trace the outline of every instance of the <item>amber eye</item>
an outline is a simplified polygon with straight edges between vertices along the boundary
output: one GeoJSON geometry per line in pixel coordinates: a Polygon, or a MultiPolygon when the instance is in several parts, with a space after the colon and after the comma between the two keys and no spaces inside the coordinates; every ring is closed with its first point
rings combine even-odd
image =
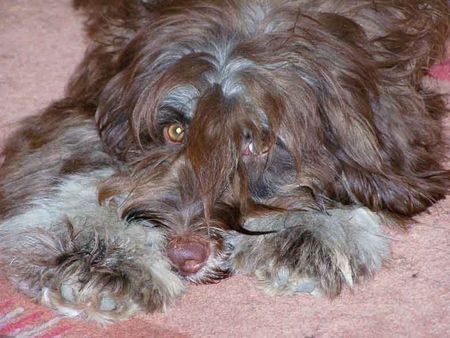
{"type": "Polygon", "coordinates": [[[183,141],[184,137],[185,130],[183,125],[179,123],[172,123],[164,128],[164,137],[168,142],[175,143],[180,143],[183,141]]]}

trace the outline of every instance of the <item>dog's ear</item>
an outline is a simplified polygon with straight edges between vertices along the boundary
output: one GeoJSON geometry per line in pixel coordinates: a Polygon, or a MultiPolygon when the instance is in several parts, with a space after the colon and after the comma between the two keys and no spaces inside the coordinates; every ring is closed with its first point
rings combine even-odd
{"type": "Polygon", "coordinates": [[[124,55],[124,51],[145,24],[152,20],[153,11],[157,8],[157,1],[129,0],[74,0],[73,4],[76,9],[81,11],[85,18],[85,28],[88,38],[88,48],[84,59],[73,76],[68,86],[68,94],[71,98],[79,100],[92,107],[92,115],[97,111],[97,116],[102,115],[99,127],[104,131],[99,133],[107,149],[119,158],[128,137],[128,117],[124,114],[116,114],[103,111],[103,109],[111,109],[110,105],[102,103],[102,94],[106,90],[111,96],[110,100],[117,100],[123,90],[118,84],[123,77],[120,73],[130,61],[129,55],[124,55]]]}
{"type": "Polygon", "coordinates": [[[148,18],[148,14],[163,6],[159,3],[163,1],[149,0],[148,1],[142,0],[74,0],[73,3],[74,8],[82,12],[86,18],[85,24],[87,32],[90,38],[95,41],[110,44],[109,39],[116,39],[121,36],[124,38],[140,27],[141,20],[148,18]]]}
{"type": "MultiPolygon", "coordinates": [[[[329,198],[346,203],[356,203],[364,205],[375,211],[386,210],[399,215],[411,216],[424,210],[438,200],[444,198],[450,186],[450,173],[439,164],[445,156],[445,148],[442,141],[439,116],[445,107],[441,98],[430,94],[425,103],[413,96],[409,97],[392,95],[394,88],[381,89],[376,98],[374,90],[370,90],[370,82],[355,82],[355,76],[352,80],[341,78],[330,86],[329,77],[316,93],[318,98],[316,110],[318,126],[305,131],[304,139],[316,140],[316,145],[309,144],[310,150],[299,155],[307,171],[317,178],[317,192],[325,191],[329,198]],[[357,92],[348,88],[360,88],[357,92]]],[[[294,130],[302,130],[300,126],[294,130]]]]}
{"type": "MultiPolygon", "coordinates": [[[[386,210],[400,215],[411,216],[424,210],[438,200],[443,198],[448,191],[450,182],[450,172],[443,169],[439,162],[444,156],[443,148],[438,137],[439,132],[434,120],[418,119],[417,126],[421,126],[428,133],[437,133],[430,137],[423,136],[424,132],[411,136],[404,125],[401,130],[391,126],[392,130],[381,130],[377,128],[388,128],[379,119],[384,117],[376,116],[377,122],[372,125],[351,121],[340,123],[335,120],[333,126],[325,131],[323,135],[323,140],[328,156],[326,163],[333,163],[332,168],[328,167],[322,170],[335,177],[326,188],[330,196],[334,199],[348,203],[360,203],[375,211],[386,210]],[[418,142],[423,142],[419,147],[418,142]],[[410,142],[415,143],[413,147],[410,142]]],[[[391,112],[391,114],[406,114],[411,112],[391,112]]],[[[336,110],[327,115],[336,115],[336,110]]],[[[411,133],[416,132],[412,129],[411,133]]]]}
{"type": "MultiPolygon", "coordinates": [[[[423,211],[438,200],[444,198],[450,186],[450,172],[444,169],[440,164],[445,155],[440,122],[442,115],[446,110],[441,97],[432,93],[425,93],[424,98],[400,85],[399,78],[393,81],[377,69],[369,69],[370,62],[361,62],[367,66],[363,69],[365,76],[356,73],[356,69],[342,68],[334,73],[338,76],[322,86],[318,96],[318,111],[323,129],[322,141],[328,155],[328,161],[333,163],[333,172],[335,178],[328,188],[331,196],[335,199],[352,203],[360,203],[374,210],[386,210],[399,215],[410,216],[423,211]],[[347,78],[340,70],[353,75],[347,78]]],[[[409,80],[405,79],[405,86],[409,80]]]]}
{"type": "MultiPolygon", "coordinates": [[[[421,88],[421,78],[432,57],[436,57],[436,48],[444,45],[444,35],[434,36],[431,32],[443,33],[432,27],[434,22],[445,19],[432,17],[424,21],[428,24],[416,37],[412,34],[400,34],[396,25],[389,32],[389,25],[384,26],[386,37],[380,38],[377,43],[368,42],[352,46],[349,50],[355,50],[350,63],[343,62],[344,68],[335,68],[334,81],[326,87],[330,90],[329,95],[337,95],[341,100],[331,100],[321,93],[321,117],[328,129],[325,138],[326,146],[336,165],[338,178],[333,186],[334,194],[345,199],[359,202],[375,210],[387,210],[400,215],[411,216],[425,210],[428,206],[445,197],[450,187],[450,172],[444,169],[441,164],[446,155],[441,126],[441,118],[448,111],[441,96],[421,88]]],[[[420,19],[424,20],[428,14],[423,14],[420,19]]],[[[435,25],[443,29],[446,25],[435,25]]],[[[327,22],[332,26],[335,20],[327,22]]]]}
{"type": "Polygon", "coordinates": [[[441,117],[447,110],[443,100],[440,96],[422,89],[425,97],[421,98],[413,93],[407,96],[403,95],[393,87],[385,87],[382,91],[379,104],[371,104],[377,119],[374,125],[379,142],[378,146],[382,161],[380,168],[353,166],[348,160],[342,159],[343,184],[346,191],[353,193],[355,198],[376,210],[383,209],[391,211],[401,215],[410,216],[423,211],[438,200],[444,198],[450,187],[450,171],[444,169],[441,164],[446,157],[447,149],[444,143],[441,125],[441,117]]]}
{"type": "MultiPolygon", "coordinates": [[[[280,68],[272,78],[282,88],[288,83],[291,87],[284,92],[298,94],[286,96],[288,108],[283,115],[284,123],[283,138],[292,154],[299,158],[304,176],[309,177],[316,193],[326,192],[327,197],[346,203],[360,203],[374,210],[386,210],[401,215],[410,216],[422,211],[445,195],[450,186],[450,172],[443,169],[440,164],[445,156],[441,132],[440,121],[446,109],[442,98],[421,88],[419,73],[414,67],[425,68],[427,60],[422,54],[432,52],[431,47],[412,55],[410,44],[423,42],[424,38],[392,33],[397,44],[385,44],[394,51],[387,52],[384,44],[370,42],[360,26],[345,18],[327,15],[311,21],[306,17],[296,20],[298,26],[305,25],[301,31],[308,32],[308,39],[292,34],[277,42],[275,34],[266,49],[273,48],[273,55],[281,54],[280,65],[286,58],[292,62],[284,69],[280,68]],[[335,34],[344,30],[346,34],[335,34]]],[[[286,12],[283,17],[285,22],[294,14],[286,12]]]]}
{"type": "Polygon", "coordinates": [[[108,80],[117,73],[118,61],[121,51],[135,35],[141,26],[145,24],[145,20],[148,20],[149,9],[145,3],[139,0],[74,0],[74,7],[83,12],[85,18],[85,29],[89,39],[87,51],[84,60],[79,66],[71,80],[68,87],[68,95],[74,98],[83,100],[85,102],[90,102],[95,105],[98,97],[108,80]]]}

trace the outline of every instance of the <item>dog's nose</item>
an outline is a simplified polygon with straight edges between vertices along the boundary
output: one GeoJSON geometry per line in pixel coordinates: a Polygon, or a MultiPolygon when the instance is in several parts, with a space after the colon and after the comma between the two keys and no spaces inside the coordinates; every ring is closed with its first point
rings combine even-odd
{"type": "Polygon", "coordinates": [[[196,273],[204,266],[210,254],[209,245],[201,241],[189,239],[176,239],[169,242],[167,249],[167,254],[169,258],[174,264],[182,275],[187,275],[196,273]]]}

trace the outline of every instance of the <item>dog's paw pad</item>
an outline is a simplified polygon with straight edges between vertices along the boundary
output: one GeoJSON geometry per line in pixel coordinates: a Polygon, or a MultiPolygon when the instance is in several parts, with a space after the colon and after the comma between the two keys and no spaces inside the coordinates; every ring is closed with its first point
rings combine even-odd
{"type": "Polygon", "coordinates": [[[107,296],[105,296],[101,298],[99,305],[99,310],[102,311],[108,312],[116,310],[118,306],[117,302],[112,298],[107,296]]]}

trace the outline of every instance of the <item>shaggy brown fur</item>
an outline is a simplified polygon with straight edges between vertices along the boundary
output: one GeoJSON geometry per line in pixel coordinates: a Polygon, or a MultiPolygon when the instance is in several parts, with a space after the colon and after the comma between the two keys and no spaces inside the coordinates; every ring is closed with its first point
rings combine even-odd
{"type": "Polygon", "coordinates": [[[68,314],[84,313],[100,321],[122,319],[138,309],[156,311],[170,304],[184,289],[184,281],[213,282],[237,272],[254,274],[269,292],[305,292],[337,295],[344,285],[352,286],[362,275],[372,275],[389,255],[388,243],[379,225],[385,221],[401,223],[441,199],[448,192],[450,173],[441,166],[446,150],[442,140],[441,118],[446,111],[441,96],[421,86],[428,67],[441,57],[448,32],[449,9],[446,0],[223,0],[155,1],[133,0],[75,0],[75,7],[85,11],[87,32],[92,41],[63,98],[40,115],[27,119],[5,147],[6,160],[0,174],[0,258],[12,281],[21,289],[42,302],[68,314]]]}

